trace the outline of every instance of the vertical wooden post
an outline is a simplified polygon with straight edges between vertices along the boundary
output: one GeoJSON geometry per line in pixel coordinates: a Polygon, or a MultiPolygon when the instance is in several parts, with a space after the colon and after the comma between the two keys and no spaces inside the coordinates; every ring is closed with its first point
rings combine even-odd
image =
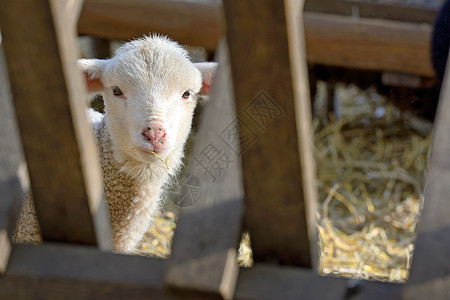
{"type": "Polygon", "coordinates": [[[255,260],[265,260],[300,266],[310,267],[313,263],[311,256],[314,252],[315,239],[314,228],[316,198],[314,188],[315,175],[312,149],[310,105],[307,87],[306,64],[302,34],[302,13],[303,1],[280,1],[274,0],[254,1],[242,1],[224,0],[223,4],[225,9],[227,37],[230,50],[230,57],[234,89],[241,136],[241,152],[244,174],[246,202],[246,214],[245,221],[250,233],[255,260]]]}
{"type": "Polygon", "coordinates": [[[96,148],[85,114],[85,95],[80,73],[76,65],[77,49],[74,22],[68,15],[74,13],[68,9],[75,6],[74,1],[47,0],[43,1],[19,0],[17,1],[0,1],[0,20],[16,113],[22,141],[30,175],[30,180],[37,214],[44,240],[98,245],[105,250],[110,248],[111,240],[99,166],[96,155],[96,148]]]}
{"type": "Polygon", "coordinates": [[[16,217],[21,206],[22,200],[29,188],[29,184],[22,152],[12,105],[11,96],[8,77],[2,48],[0,46],[0,145],[0,274],[4,272],[8,261],[12,243],[11,238],[16,222],[16,217]]]}
{"type": "Polygon", "coordinates": [[[450,261],[449,257],[450,249],[450,203],[449,199],[450,191],[450,137],[448,133],[450,126],[450,64],[447,62],[446,73],[441,92],[434,128],[431,155],[426,176],[423,209],[420,218],[411,269],[410,279],[404,289],[405,299],[422,299],[426,298],[437,299],[448,299],[450,292],[450,261]]]}
{"type": "Polygon", "coordinates": [[[228,51],[225,43],[221,43],[217,52],[219,65],[211,93],[211,98],[205,106],[199,123],[199,127],[195,140],[195,144],[187,170],[187,175],[182,182],[184,191],[180,203],[180,215],[173,241],[172,254],[167,263],[165,282],[173,287],[189,290],[201,291],[226,299],[232,299],[238,275],[237,254],[242,227],[243,209],[243,188],[240,158],[235,151],[238,147],[236,118],[230,74],[228,51]]]}

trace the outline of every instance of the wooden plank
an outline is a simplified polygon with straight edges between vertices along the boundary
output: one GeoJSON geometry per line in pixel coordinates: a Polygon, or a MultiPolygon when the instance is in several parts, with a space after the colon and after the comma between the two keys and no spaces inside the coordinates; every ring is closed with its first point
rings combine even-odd
{"type": "Polygon", "coordinates": [[[304,196],[306,213],[301,217],[306,217],[311,261],[311,265],[315,270],[319,255],[318,242],[317,223],[318,199],[316,177],[315,158],[313,153],[314,149],[311,109],[311,104],[309,92],[308,71],[307,71],[304,29],[304,23],[302,22],[303,2],[301,1],[285,0],[285,8],[289,49],[290,63],[292,75],[292,86],[294,93],[294,105],[295,109],[299,151],[301,167],[301,180],[304,196]]]}
{"type": "MultiPolygon", "coordinates": [[[[42,245],[15,245],[11,257],[7,272],[0,277],[1,299],[9,300],[34,299],[62,299],[66,300],[91,299],[205,299],[220,299],[215,295],[171,290],[166,288],[163,283],[163,277],[165,260],[103,252],[93,247],[79,246],[47,243],[42,245]]],[[[346,280],[335,278],[320,277],[309,270],[263,264],[257,264],[253,268],[245,269],[241,271],[234,299],[342,299],[346,289],[346,280]]]]}
{"type": "Polygon", "coordinates": [[[28,165],[32,190],[40,226],[44,240],[72,242],[87,244],[98,244],[104,249],[109,249],[111,242],[99,166],[96,155],[97,150],[85,115],[83,87],[80,73],[76,66],[77,51],[74,28],[64,23],[68,21],[65,16],[66,2],[57,0],[43,1],[19,0],[14,2],[0,1],[0,19],[15,108],[25,154],[28,165]],[[93,215],[95,223],[90,219],[93,215]]]}
{"type": "Polygon", "coordinates": [[[0,150],[0,274],[4,272],[8,261],[12,243],[11,238],[16,223],[16,219],[23,200],[29,187],[28,179],[17,127],[13,109],[8,76],[4,59],[3,48],[0,47],[0,150]]]}
{"type": "MultiPolygon", "coordinates": [[[[429,43],[432,21],[436,15],[437,7],[419,8],[351,1],[334,1],[335,5],[329,5],[328,0],[307,1],[304,20],[306,33],[308,62],[335,66],[382,71],[395,71],[430,77],[434,76],[429,58],[429,43]],[[351,7],[358,7],[358,16],[351,16],[351,7]]],[[[204,46],[213,52],[224,29],[220,3],[215,0],[187,2],[182,1],[106,0],[87,0],[81,15],[78,29],[80,33],[111,39],[128,39],[152,32],[162,32],[185,44],[204,46]]]]}
{"type": "Polygon", "coordinates": [[[371,18],[391,20],[406,22],[421,23],[433,24],[439,7],[438,5],[423,4],[420,6],[416,5],[398,4],[385,2],[385,3],[356,0],[333,0],[333,5],[330,5],[330,0],[305,0],[305,11],[309,12],[313,12],[351,16],[354,18],[371,18]]]}
{"type": "Polygon", "coordinates": [[[401,299],[416,300],[430,299],[437,300],[446,300],[450,299],[450,276],[446,276],[433,279],[420,283],[408,286],[403,293],[403,298],[401,299]]]}
{"type": "Polygon", "coordinates": [[[103,38],[128,40],[153,32],[165,34],[182,43],[204,47],[210,50],[215,50],[221,31],[220,25],[221,23],[220,6],[216,0],[176,1],[154,0],[86,0],[80,18],[78,29],[79,33],[103,38]]]}
{"type": "MultiPolygon", "coordinates": [[[[47,243],[43,245],[15,245],[11,257],[7,272],[0,277],[1,299],[9,300],[34,299],[113,299],[219,299],[213,295],[172,291],[163,285],[164,260],[158,259],[102,252],[93,247],[69,246],[58,244],[47,243]]],[[[239,276],[239,281],[234,299],[343,299],[347,282],[343,279],[322,277],[314,275],[311,271],[288,267],[284,267],[262,264],[258,264],[252,268],[242,270],[239,276]]]]}
{"type": "MultiPolygon", "coordinates": [[[[285,11],[293,5],[276,1],[223,1],[227,25],[227,33],[237,113],[240,123],[241,153],[245,186],[246,213],[245,222],[251,236],[254,258],[257,262],[263,260],[287,264],[312,267],[310,245],[315,242],[313,236],[309,236],[307,217],[313,222],[315,215],[308,216],[309,211],[305,199],[310,196],[307,187],[315,176],[314,171],[303,159],[311,156],[313,144],[306,133],[312,124],[306,124],[311,119],[306,83],[301,81],[300,75],[305,73],[305,61],[300,38],[294,40],[292,26],[300,24],[301,6],[295,6],[299,9],[293,12],[298,18],[294,21],[291,15],[285,16],[285,11]],[[300,150],[308,152],[300,154],[299,143],[304,143],[300,150]]],[[[313,203],[316,199],[307,199],[313,203]]]]}
{"type": "MultiPolygon", "coordinates": [[[[450,148],[450,139],[448,132],[450,125],[450,78],[447,71],[441,91],[437,112],[437,118],[434,127],[431,155],[426,176],[426,180],[423,209],[420,218],[411,270],[410,279],[405,289],[405,295],[414,295],[414,291],[420,286],[432,299],[444,299],[443,295],[448,295],[450,290],[449,285],[439,284],[439,277],[442,281],[450,276],[450,261],[448,257],[450,250],[450,204],[448,197],[450,190],[450,159],[448,155],[450,148]]],[[[417,296],[410,299],[419,299],[417,296]]]]}
{"type": "Polygon", "coordinates": [[[172,292],[164,286],[163,279],[164,261],[160,259],[129,255],[122,255],[100,251],[94,247],[80,246],[47,243],[40,245],[14,245],[7,271],[4,275],[0,276],[0,283],[1,299],[9,300],[32,299],[62,299],[66,300],[91,299],[186,299],[213,299],[209,295],[181,293],[172,292]]]}
{"type": "Polygon", "coordinates": [[[250,268],[241,270],[234,299],[239,300],[251,300],[256,299],[260,300],[279,299],[289,300],[304,299],[330,300],[343,299],[347,289],[346,284],[346,280],[342,278],[322,277],[309,270],[297,268],[277,266],[260,263],[250,268]]]}
{"type": "Polygon", "coordinates": [[[233,295],[239,268],[236,261],[243,216],[243,192],[240,157],[235,151],[239,147],[237,139],[237,122],[234,104],[226,45],[222,43],[218,52],[219,69],[217,71],[211,93],[211,98],[204,108],[199,122],[200,126],[196,135],[194,147],[187,170],[183,193],[179,218],[172,246],[172,254],[168,262],[165,280],[170,286],[187,290],[199,290],[217,294],[226,299],[231,299],[233,295]]]}
{"type": "Polygon", "coordinates": [[[309,12],[304,13],[308,62],[312,64],[320,64],[360,69],[389,71],[413,74],[430,77],[434,76],[431,65],[429,48],[432,29],[430,24],[407,23],[403,22],[350,17],[309,12]]]}
{"type": "Polygon", "coordinates": [[[402,299],[402,290],[403,286],[402,284],[398,284],[383,282],[360,280],[350,279],[354,282],[349,282],[347,285],[348,287],[345,299],[358,300],[376,300],[381,299],[398,300],[402,299]]]}
{"type": "Polygon", "coordinates": [[[63,7],[64,13],[67,19],[66,18],[67,25],[68,23],[70,27],[75,28],[75,26],[77,26],[79,18],[84,2],[84,0],[66,0],[64,1],[60,1],[63,7]]]}

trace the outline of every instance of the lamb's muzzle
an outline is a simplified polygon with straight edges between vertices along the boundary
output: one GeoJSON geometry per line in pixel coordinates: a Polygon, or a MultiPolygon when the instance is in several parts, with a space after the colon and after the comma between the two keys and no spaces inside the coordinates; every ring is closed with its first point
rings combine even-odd
{"type": "Polygon", "coordinates": [[[159,152],[159,150],[163,149],[166,141],[167,133],[165,129],[163,128],[163,124],[158,122],[159,123],[155,122],[151,124],[147,127],[145,127],[142,133],[144,137],[148,140],[153,147],[155,152],[159,152]]]}

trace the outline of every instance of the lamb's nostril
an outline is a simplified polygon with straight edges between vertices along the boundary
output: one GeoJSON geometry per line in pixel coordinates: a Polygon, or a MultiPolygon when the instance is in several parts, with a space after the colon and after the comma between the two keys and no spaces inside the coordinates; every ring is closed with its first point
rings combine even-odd
{"type": "Polygon", "coordinates": [[[150,126],[144,127],[142,134],[146,140],[147,140],[152,144],[154,145],[159,144],[164,144],[166,141],[166,131],[163,126],[162,126],[158,124],[152,124],[152,126],[150,126]]]}

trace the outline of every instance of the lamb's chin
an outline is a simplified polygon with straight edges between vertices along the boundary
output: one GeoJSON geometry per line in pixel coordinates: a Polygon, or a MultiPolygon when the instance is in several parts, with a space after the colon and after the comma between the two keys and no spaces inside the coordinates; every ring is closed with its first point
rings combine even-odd
{"type": "Polygon", "coordinates": [[[162,154],[159,158],[152,154],[147,153],[140,151],[129,151],[125,152],[117,151],[114,156],[117,162],[119,167],[118,169],[126,174],[132,178],[139,181],[158,180],[158,178],[162,180],[166,179],[170,172],[170,164],[167,164],[167,156],[162,154]]]}

